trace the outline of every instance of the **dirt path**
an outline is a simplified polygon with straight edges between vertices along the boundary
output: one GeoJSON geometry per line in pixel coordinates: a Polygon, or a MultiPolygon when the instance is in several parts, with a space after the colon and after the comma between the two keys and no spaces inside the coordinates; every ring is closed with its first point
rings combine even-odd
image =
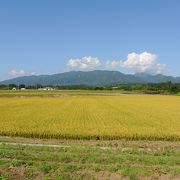
{"type": "Polygon", "coordinates": [[[114,149],[121,148],[119,149],[129,148],[133,148],[135,147],[141,149],[149,149],[147,148],[154,149],[162,149],[171,147],[172,148],[180,149],[180,142],[178,141],[175,142],[171,141],[135,141],[115,140],[100,140],[102,141],[94,140],[75,140],[55,139],[44,139],[30,138],[16,137],[0,136],[0,145],[4,144],[17,146],[20,145],[26,146],[43,147],[65,148],[69,148],[75,146],[86,147],[88,146],[97,148],[102,149],[110,149],[108,148],[114,149]]]}
{"type": "Polygon", "coordinates": [[[14,143],[4,142],[0,142],[0,145],[4,145],[2,144],[8,145],[12,145],[16,146],[20,145],[25,146],[40,147],[45,147],[60,148],[69,148],[72,146],[60,145],[46,144],[37,144],[23,143],[14,143]]]}

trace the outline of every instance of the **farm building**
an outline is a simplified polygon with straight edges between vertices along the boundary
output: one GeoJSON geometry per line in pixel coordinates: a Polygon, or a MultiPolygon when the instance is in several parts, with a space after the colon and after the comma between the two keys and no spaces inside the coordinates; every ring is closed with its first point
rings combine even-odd
{"type": "Polygon", "coordinates": [[[47,91],[54,90],[54,88],[50,87],[46,87],[44,88],[40,88],[37,90],[46,90],[47,91]]]}

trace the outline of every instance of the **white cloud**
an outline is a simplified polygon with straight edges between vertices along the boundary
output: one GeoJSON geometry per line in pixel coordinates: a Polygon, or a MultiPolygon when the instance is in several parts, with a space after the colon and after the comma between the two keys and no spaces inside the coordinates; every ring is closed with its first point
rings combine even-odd
{"type": "Polygon", "coordinates": [[[92,70],[96,68],[101,65],[101,63],[99,59],[96,57],[87,56],[83,57],[79,59],[70,59],[67,64],[68,67],[72,69],[79,70],[92,70]]]}
{"type": "Polygon", "coordinates": [[[128,54],[127,58],[128,59],[122,62],[122,67],[123,67],[135,70],[135,71],[144,72],[151,68],[153,67],[151,66],[154,66],[156,58],[156,55],[150,53],[144,52],[140,54],[134,53],[132,53],[128,54]]]}
{"type": "Polygon", "coordinates": [[[25,76],[26,74],[24,70],[19,70],[13,69],[9,71],[8,74],[13,77],[25,76]]]}
{"type": "Polygon", "coordinates": [[[107,68],[112,69],[116,69],[121,67],[132,70],[132,71],[138,73],[136,72],[141,72],[153,74],[163,74],[165,73],[167,69],[167,65],[163,64],[161,64],[157,63],[157,56],[154,54],[150,54],[152,53],[145,52],[138,54],[133,52],[133,53],[128,54],[127,59],[123,61],[107,61],[105,65],[106,67],[107,68]]]}
{"type": "Polygon", "coordinates": [[[14,77],[18,77],[32,75],[37,75],[37,73],[35,72],[29,72],[31,73],[26,72],[23,70],[21,70],[13,69],[9,71],[8,74],[9,76],[14,77]]]}
{"type": "Polygon", "coordinates": [[[111,61],[109,60],[105,62],[101,62],[97,57],[86,56],[79,59],[70,59],[67,64],[68,67],[75,70],[81,70],[85,71],[89,70],[98,69],[96,68],[102,69],[117,70],[120,68],[124,68],[129,70],[134,73],[140,73],[159,74],[165,74],[167,71],[167,65],[165,64],[161,64],[157,62],[157,55],[147,52],[137,53],[133,52],[129,54],[128,54],[126,60],[113,60],[111,61]]]}
{"type": "Polygon", "coordinates": [[[122,63],[121,61],[114,61],[116,60],[108,61],[110,60],[106,61],[105,66],[106,69],[119,69],[117,68],[121,67],[122,63]]]}

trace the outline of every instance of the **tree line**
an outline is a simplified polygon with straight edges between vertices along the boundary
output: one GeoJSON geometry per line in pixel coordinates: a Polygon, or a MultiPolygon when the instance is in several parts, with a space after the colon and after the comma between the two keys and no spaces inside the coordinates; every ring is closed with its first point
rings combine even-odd
{"type": "Polygon", "coordinates": [[[81,85],[68,85],[64,86],[58,85],[44,85],[40,84],[32,85],[27,85],[23,84],[17,85],[16,84],[0,85],[0,89],[3,90],[12,90],[13,88],[20,89],[24,88],[33,90],[41,88],[49,87],[53,88],[57,90],[99,90],[115,90],[132,91],[136,91],[151,94],[176,94],[180,92],[180,83],[177,83],[166,82],[162,83],[151,83],[137,84],[139,83],[131,84],[114,84],[110,86],[99,86],[81,85]]]}

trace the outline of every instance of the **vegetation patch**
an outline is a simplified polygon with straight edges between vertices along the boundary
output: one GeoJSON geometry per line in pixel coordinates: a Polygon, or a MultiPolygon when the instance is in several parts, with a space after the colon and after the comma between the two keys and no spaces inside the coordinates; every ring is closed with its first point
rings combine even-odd
{"type": "Polygon", "coordinates": [[[87,145],[82,147],[81,145],[74,145],[67,148],[41,147],[14,145],[8,145],[4,144],[0,145],[0,169],[1,179],[88,179],[141,179],[152,178],[156,179],[160,177],[178,178],[180,174],[180,161],[178,157],[180,156],[179,146],[171,146],[171,144],[156,146],[156,142],[153,142],[154,146],[150,145],[143,149],[139,147],[132,143],[127,146],[112,148],[110,145],[108,149],[103,149],[100,147],[87,145]],[[64,159],[57,157],[68,157],[68,161],[64,161],[64,159]]]}

